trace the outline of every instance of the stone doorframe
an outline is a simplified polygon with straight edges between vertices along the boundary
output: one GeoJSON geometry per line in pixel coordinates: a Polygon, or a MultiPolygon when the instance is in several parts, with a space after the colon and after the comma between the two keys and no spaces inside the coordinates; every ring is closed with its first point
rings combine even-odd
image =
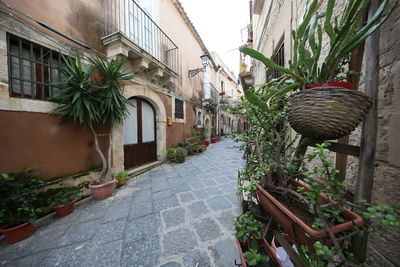
{"type": "MultiPolygon", "coordinates": [[[[147,100],[151,103],[154,108],[156,112],[156,124],[157,156],[157,160],[161,160],[161,161],[166,159],[166,110],[164,104],[159,96],[151,89],[145,86],[141,85],[125,85],[124,90],[124,96],[128,99],[133,97],[137,97],[142,98],[147,100]]],[[[124,139],[124,132],[123,125],[119,124],[114,126],[112,130],[113,132],[113,146],[112,153],[113,161],[112,168],[113,172],[124,170],[124,151],[123,147],[124,139]]]]}

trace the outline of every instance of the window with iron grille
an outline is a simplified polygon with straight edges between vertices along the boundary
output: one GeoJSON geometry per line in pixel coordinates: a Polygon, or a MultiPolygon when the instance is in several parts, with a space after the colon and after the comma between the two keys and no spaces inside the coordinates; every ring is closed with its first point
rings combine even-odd
{"type": "Polygon", "coordinates": [[[175,118],[180,119],[184,119],[184,112],[183,101],[179,99],[175,98],[175,118]]]}
{"type": "Polygon", "coordinates": [[[63,60],[60,53],[13,35],[7,33],[8,57],[9,77],[10,95],[13,97],[27,98],[32,99],[46,100],[53,95],[59,88],[55,83],[59,82],[62,78],[61,68],[62,70],[63,60]]]}
{"type": "MultiPolygon", "coordinates": [[[[282,42],[274,54],[271,58],[277,65],[284,67],[285,62],[284,57],[284,42],[282,42]]],[[[266,71],[266,82],[268,82],[272,80],[273,79],[279,78],[282,74],[281,72],[273,69],[268,68],[266,71]]]]}

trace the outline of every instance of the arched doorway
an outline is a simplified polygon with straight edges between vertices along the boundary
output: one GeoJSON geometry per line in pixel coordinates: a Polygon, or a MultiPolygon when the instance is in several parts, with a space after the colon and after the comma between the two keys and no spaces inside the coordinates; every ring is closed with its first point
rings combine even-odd
{"type": "Polygon", "coordinates": [[[128,107],[129,114],[124,121],[124,166],[126,170],[143,164],[157,160],[156,117],[156,113],[154,107],[146,99],[135,97],[128,100],[134,105],[128,107]]]}

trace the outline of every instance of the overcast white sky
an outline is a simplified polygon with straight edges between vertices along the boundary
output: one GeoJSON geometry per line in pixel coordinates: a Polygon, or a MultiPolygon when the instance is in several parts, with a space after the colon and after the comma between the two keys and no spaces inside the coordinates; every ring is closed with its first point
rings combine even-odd
{"type": "Polygon", "coordinates": [[[241,29],[246,28],[250,21],[249,16],[249,0],[180,0],[185,10],[196,28],[209,51],[216,51],[225,64],[237,75],[239,71],[239,51],[236,49],[246,41],[245,30],[241,35],[241,29]]]}

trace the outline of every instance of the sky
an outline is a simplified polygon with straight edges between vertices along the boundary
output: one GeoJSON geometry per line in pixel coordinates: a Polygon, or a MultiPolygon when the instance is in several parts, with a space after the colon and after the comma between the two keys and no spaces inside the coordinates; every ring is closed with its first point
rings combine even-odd
{"type": "Polygon", "coordinates": [[[246,40],[245,31],[241,34],[242,29],[245,29],[250,22],[249,13],[249,0],[180,0],[190,19],[199,33],[202,39],[209,51],[215,51],[232,72],[233,71],[237,77],[239,70],[239,53],[238,49],[246,40]]]}

